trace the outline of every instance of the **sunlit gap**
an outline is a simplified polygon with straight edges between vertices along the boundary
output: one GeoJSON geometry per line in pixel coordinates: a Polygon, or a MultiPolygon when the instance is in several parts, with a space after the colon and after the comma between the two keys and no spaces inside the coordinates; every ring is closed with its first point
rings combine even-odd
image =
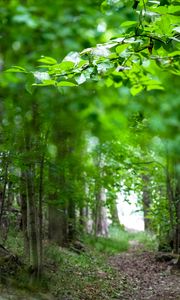
{"type": "Polygon", "coordinates": [[[117,204],[119,220],[120,220],[121,224],[123,224],[127,230],[133,230],[140,231],[144,231],[144,222],[143,213],[138,206],[137,201],[138,203],[138,198],[136,194],[132,192],[130,194],[127,199],[127,196],[123,192],[119,192],[117,196],[117,204]]]}

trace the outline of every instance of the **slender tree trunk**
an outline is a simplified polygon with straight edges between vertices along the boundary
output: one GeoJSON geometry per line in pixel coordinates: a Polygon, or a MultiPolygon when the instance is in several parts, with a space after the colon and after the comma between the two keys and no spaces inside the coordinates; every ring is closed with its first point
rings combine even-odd
{"type": "Polygon", "coordinates": [[[177,264],[177,268],[180,269],[180,253],[179,255],[177,264]]]}
{"type": "Polygon", "coordinates": [[[180,161],[171,161],[171,165],[170,163],[168,153],[167,154],[167,159],[166,176],[167,196],[167,197],[169,201],[169,208],[170,218],[171,230],[172,234],[171,239],[173,239],[173,249],[175,253],[180,254],[180,175],[178,169],[177,171],[177,166],[179,162],[180,161]],[[170,170],[170,165],[171,167],[171,173],[170,170]]]}
{"type": "Polygon", "coordinates": [[[75,239],[76,235],[76,219],[75,204],[73,199],[69,199],[68,208],[68,242],[70,242],[70,243],[75,239]]]}
{"type": "Polygon", "coordinates": [[[38,240],[39,242],[39,271],[41,275],[42,269],[42,259],[43,255],[42,250],[43,230],[43,207],[42,203],[43,199],[43,183],[44,165],[44,155],[43,153],[40,164],[39,187],[39,203],[38,212],[39,236],[38,240]]]}
{"type": "Polygon", "coordinates": [[[21,212],[22,226],[24,241],[24,254],[29,260],[30,262],[30,244],[28,230],[28,222],[27,218],[28,214],[27,209],[27,200],[26,183],[26,176],[25,172],[21,171],[20,186],[20,194],[21,212]]]}
{"type": "Polygon", "coordinates": [[[7,210],[8,212],[11,208],[13,201],[13,195],[12,186],[13,186],[11,181],[8,181],[8,186],[7,201],[7,210]]]}
{"type": "Polygon", "coordinates": [[[143,192],[142,196],[143,206],[144,218],[144,222],[145,230],[150,230],[150,221],[148,217],[148,215],[150,208],[151,202],[151,198],[149,186],[150,183],[149,176],[144,174],[143,176],[142,174],[143,187],[143,191],[141,192],[143,192]]]}
{"type": "Polygon", "coordinates": [[[28,203],[28,224],[30,240],[30,259],[32,267],[32,273],[36,276],[34,277],[38,277],[40,273],[39,264],[38,238],[37,219],[37,212],[35,199],[34,180],[34,167],[30,162],[27,166],[26,175],[28,203]]]}
{"type": "Polygon", "coordinates": [[[166,170],[166,188],[167,198],[169,202],[169,209],[170,221],[171,229],[173,232],[175,224],[174,223],[175,219],[174,218],[174,198],[173,191],[171,185],[171,180],[168,168],[166,170]]]}
{"type": "Polygon", "coordinates": [[[83,232],[84,231],[85,225],[85,218],[84,209],[85,208],[81,207],[79,209],[79,222],[80,228],[83,232]]]}
{"type": "Polygon", "coordinates": [[[180,254],[180,184],[178,181],[177,183],[175,193],[175,199],[176,221],[175,239],[175,242],[174,249],[177,254],[180,254]]]}
{"type": "Polygon", "coordinates": [[[80,232],[83,233],[86,231],[88,232],[88,224],[89,210],[88,205],[87,203],[85,207],[83,207],[81,206],[79,210],[79,224],[80,232]]]}
{"type": "Polygon", "coordinates": [[[176,183],[174,196],[175,212],[176,219],[174,235],[175,235],[174,240],[174,252],[178,254],[179,255],[177,265],[178,269],[180,269],[180,175],[178,171],[176,169],[175,174],[175,181],[176,183]]]}
{"type": "Polygon", "coordinates": [[[4,175],[3,180],[3,184],[2,191],[0,191],[0,237],[4,243],[5,239],[6,241],[8,228],[7,220],[6,219],[4,223],[3,220],[3,216],[5,204],[6,194],[6,189],[8,181],[8,158],[4,153],[2,158],[4,175]]]}
{"type": "Polygon", "coordinates": [[[101,187],[96,193],[96,203],[95,220],[95,235],[98,236],[107,236],[108,234],[108,233],[107,214],[105,206],[105,202],[106,198],[105,193],[105,189],[101,187]]]}
{"type": "Polygon", "coordinates": [[[5,202],[6,192],[6,188],[8,181],[8,163],[6,155],[4,153],[3,158],[3,165],[4,173],[3,184],[3,188],[1,194],[1,196],[0,201],[1,199],[0,208],[0,225],[1,225],[3,213],[4,211],[5,202]]]}
{"type": "Polygon", "coordinates": [[[119,226],[120,224],[119,216],[118,214],[118,210],[117,206],[116,199],[113,199],[110,210],[112,222],[112,225],[119,226]]]}

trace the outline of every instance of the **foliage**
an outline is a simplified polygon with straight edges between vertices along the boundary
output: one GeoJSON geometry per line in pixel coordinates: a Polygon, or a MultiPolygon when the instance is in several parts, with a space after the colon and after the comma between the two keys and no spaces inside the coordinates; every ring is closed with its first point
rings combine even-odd
{"type": "MultiPolygon", "coordinates": [[[[59,62],[52,57],[44,56],[37,61],[42,64],[37,71],[28,71],[24,68],[15,66],[6,71],[11,72],[18,72],[28,74],[32,74],[31,79],[34,86],[47,86],[51,85],[59,87],[68,87],[80,85],[88,79],[98,81],[103,77],[108,87],[114,85],[118,87],[122,85],[130,84],[131,88],[131,94],[136,95],[144,89],[148,91],[156,89],[163,89],[160,81],[157,75],[159,68],[170,72],[179,76],[179,48],[178,44],[179,30],[179,21],[178,16],[179,6],[172,2],[168,5],[160,4],[159,2],[135,1],[134,7],[134,16],[135,20],[122,22],[120,26],[121,34],[118,34],[110,40],[104,43],[91,47],[85,49],[80,52],[71,52],[65,56],[63,60],[59,62]]],[[[113,7],[113,3],[104,1],[102,5],[103,9],[113,7]]],[[[116,1],[114,6],[121,7],[121,1],[116,1]]]]}

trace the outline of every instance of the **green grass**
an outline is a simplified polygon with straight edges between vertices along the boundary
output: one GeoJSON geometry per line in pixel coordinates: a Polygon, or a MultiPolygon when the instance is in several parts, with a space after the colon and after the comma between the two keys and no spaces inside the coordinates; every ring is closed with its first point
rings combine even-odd
{"type": "Polygon", "coordinates": [[[136,233],[131,233],[129,234],[130,238],[130,240],[134,240],[138,242],[143,249],[143,250],[150,251],[156,251],[158,248],[158,242],[156,237],[153,233],[149,232],[134,232],[136,233]]]}
{"type": "Polygon", "coordinates": [[[130,241],[137,241],[138,244],[139,242],[139,248],[148,251],[157,250],[158,245],[156,237],[152,233],[146,232],[130,232],[126,231],[119,227],[110,227],[109,230],[109,236],[107,237],[95,237],[91,235],[89,235],[84,238],[84,242],[89,245],[94,249],[99,252],[109,254],[113,254],[127,251],[129,249],[130,245],[130,241]]]}
{"type": "Polygon", "coordinates": [[[113,236],[107,237],[102,237],[86,236],[84,239],[85,243],[91,246],[94,250],[108,254],[113,254],[126,251],[128,250],[129,244],[127,237],[124,233],[123,231],[119,236],[119,238],[113,236]]]}
{"type": "Polygon", "coordinates": [[[101,253],[95,252],[89,249],[85,252],[80,254],[59,247],[55,245],[47,245],[45,253],[48,268],[46,272],[48,281],[48,286],[49,290],[57,299],[80,300],[84,299],[91,300],[97,299],[100,300],[108,300],[115,299],[117,295],[119,295],[124,288],[125,284],[119,273],[107,264],[106,257],[101,253]]]}

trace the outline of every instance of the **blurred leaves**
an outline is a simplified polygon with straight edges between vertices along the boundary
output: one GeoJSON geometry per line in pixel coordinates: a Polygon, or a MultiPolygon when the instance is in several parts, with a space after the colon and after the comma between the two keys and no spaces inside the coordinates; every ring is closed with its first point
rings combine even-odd
{"type": "MultiPolygon", "coordinates": [[[[69,78],[76,77],[77,84],[81,84],[90,78],[99,79],[98,74],[100,74],[101,79],[109,77],[113,80],[112,73],[117,70],[125,73],[125,77],[132,86],[131,91],[132,95],[136,95],[144,89],[150,90],[157,89],[161,89],[161,84],[152,84],[153,75],[150,68],[146,69],[146,75],[143,71],[139,77],[139,70],[146,62],[148,58],[150,63],[155,60],[159,67],[173,73],[179,75],[180,71],[179,64],[179,55],[177,51],[179,51],[178,36],[174,37],[174,32],[179,32],[179,20],[175,17],[174,13],[178,11],[176,6],[171,5],[166,7],[161,5],[157,2],[135,1],[132,8],[137,9],[137,15],[139,14],[139,22],[136,16],[136,20],[127,20],[121,23],[121,27],[125,28],[124,32],[105,43],[98,44],[98,42],[95,47],[87,48],[80,52],[69,52],[60,64],[57,64],[57,60],[51,57],[44,56],[37,61],[47,64],[48,70],[46,71],[51,77],[50,79],[57,81],[56,76],[66,76],[67,82],[69,78]],[[88,79],[85,70],[91,68],[94,67],[88,79]],[[142,84],[137,81],[143,81],[146,77],[146,84],[142,84]],[[71,70],[71,72],[64,74],[63,71],[71,70]],[[132,70],[126,73],[127,68],[132,70]],[[149,10],[154,12],[148,14],[149,10]],[[146,15],[148,15],[149,20],[146,19],[146,15]],[[168,42],[173,40],[173,44],[168,42]],[[166,58],[171,56],[171,60],[166,58]],[[77,78],[77,73],[81,74],[77,78]],[[170,24],[178,25],[175,27],[170,24]],[[156,43],[160,43],[159,47],[156,43]],[[147,52],[143,51],[147,48],[147,52]],[[175,55],[170,53],[177,53],[175,55]]],[[[111,7],[120,5],[120,1],[104,1],[101,7],[111,7]]],[[[15,72],[15,69],[10,68],[9,71],[15,72]]],[[[123,7],[126,8],[126,0],[123,7]]],[[[119,85],[115,84],[116,88],[119,85]]],[[[30,16],[26,14],[24,16],[30,16]]]]}

